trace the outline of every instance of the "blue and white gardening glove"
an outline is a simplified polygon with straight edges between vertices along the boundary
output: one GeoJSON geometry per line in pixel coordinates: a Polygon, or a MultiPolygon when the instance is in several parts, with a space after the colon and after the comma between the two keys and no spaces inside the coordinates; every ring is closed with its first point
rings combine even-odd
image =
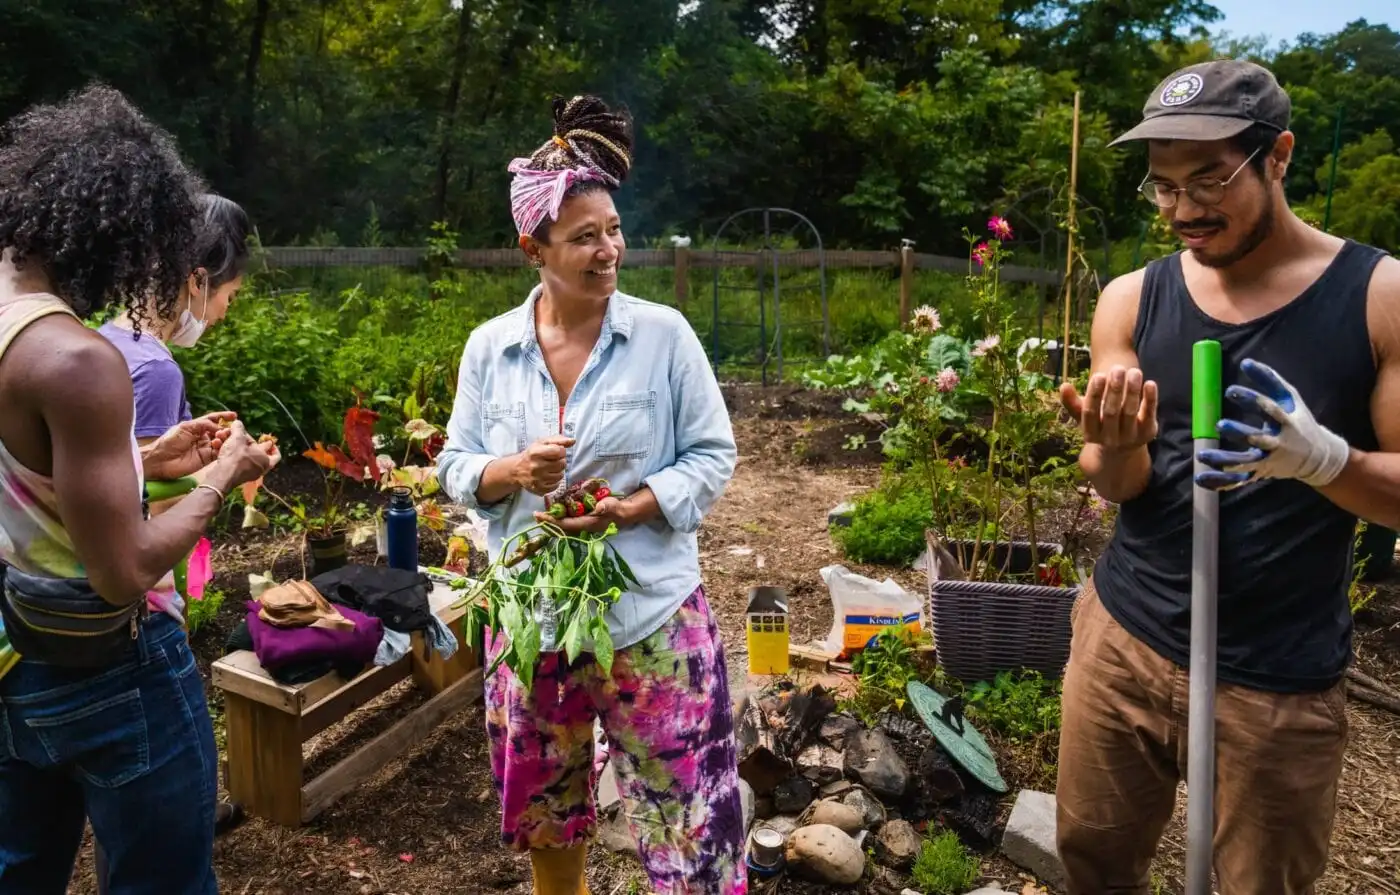
{"type": "Polygon", "coordinates": [[[1241,362],[1241,371],[1259,390],[1233,385],[1226,389],[1225,396],[1243,407],[1259,411],[1265,418],[1264,428],[1256,428],[1228,419],[1219,421],[1218,430],[1223,437],[1241,440],[1249,444],[1249,449],[1242,451],[1212,449],[1199,452],[1199,460],[1212,469],[1197,474],[1195,480],[1198,485],[1215,490],[1233,489],[1259,479],[1295,479],[1314,487],[1325,486],[1335,479],[1347,463],[1350,451],[1345,440],[1317,422],[1293,386],[1268,365],[1247,359],[1241,362]]]}

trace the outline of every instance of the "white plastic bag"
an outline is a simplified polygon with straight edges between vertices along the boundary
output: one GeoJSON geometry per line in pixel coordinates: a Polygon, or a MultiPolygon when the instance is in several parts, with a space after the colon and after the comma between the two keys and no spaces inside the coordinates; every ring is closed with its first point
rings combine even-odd
{"type": "Polygon", "coordinates": [[[465,513],[466,521],[458,525],[453,531],[453,535],[467,538],[472,547],[484,554],[488,554],[488,522],[473,510],[468,509],[465,513]]]}
{"type": "Polygon", "coordinates": [[[840,565],[823,567],[820,572],[830,594],[833,608],[833,625],[825,644],[827,652],[846,658],[869,645],[884,628],[903,624],[915,635],[923,630],[923,600],[888,578],[880,582],[852,572],[840,565]]]}

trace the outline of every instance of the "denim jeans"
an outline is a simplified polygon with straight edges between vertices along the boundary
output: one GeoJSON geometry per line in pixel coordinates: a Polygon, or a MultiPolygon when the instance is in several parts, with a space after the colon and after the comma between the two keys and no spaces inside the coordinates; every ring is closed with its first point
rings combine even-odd
{"type": "Polygon", "coordinates": [[[23,660],[0,681],[0,895],[63,895],[68,888],[86,816],[105,852],[109,866],[108,893],[120,895],[217,895],[212,856],[217,790],[217,753],[200,675],[182,629],[171,617],[158,613],[142,625],[130,660],[108,669],[70,669],[23,660]]]}

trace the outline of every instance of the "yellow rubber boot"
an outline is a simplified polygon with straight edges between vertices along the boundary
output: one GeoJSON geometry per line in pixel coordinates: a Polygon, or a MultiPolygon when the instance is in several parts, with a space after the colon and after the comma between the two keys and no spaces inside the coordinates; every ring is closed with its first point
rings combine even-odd
{"type": "Polygon", "coordinates": [[[535,849],[530,852],[533,875],[533,895],[589,895],[585,878],[587,845],[562,849],[535,849]]]}

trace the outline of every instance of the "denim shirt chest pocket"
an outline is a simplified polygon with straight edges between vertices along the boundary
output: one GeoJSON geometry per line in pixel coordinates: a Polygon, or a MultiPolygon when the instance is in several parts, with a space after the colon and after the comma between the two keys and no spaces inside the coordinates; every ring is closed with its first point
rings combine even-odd
{"type": "Polygon", "coordinates": [[[599,460],[625,460],[644,459],[652,453],[656,438],[657,394],[655,390],[606,393],[601,399],[598,413],[595,455],[599,460]]]}
{"type": "Polygon", "coordinates": [[[493,402],[484,404],[481,411],[482,419],[483,442],[487,451],[498,456],[505,456],[523,451],[526,447],[526,416],[525,403],[521,401],[500,403],[493,402]]]}

